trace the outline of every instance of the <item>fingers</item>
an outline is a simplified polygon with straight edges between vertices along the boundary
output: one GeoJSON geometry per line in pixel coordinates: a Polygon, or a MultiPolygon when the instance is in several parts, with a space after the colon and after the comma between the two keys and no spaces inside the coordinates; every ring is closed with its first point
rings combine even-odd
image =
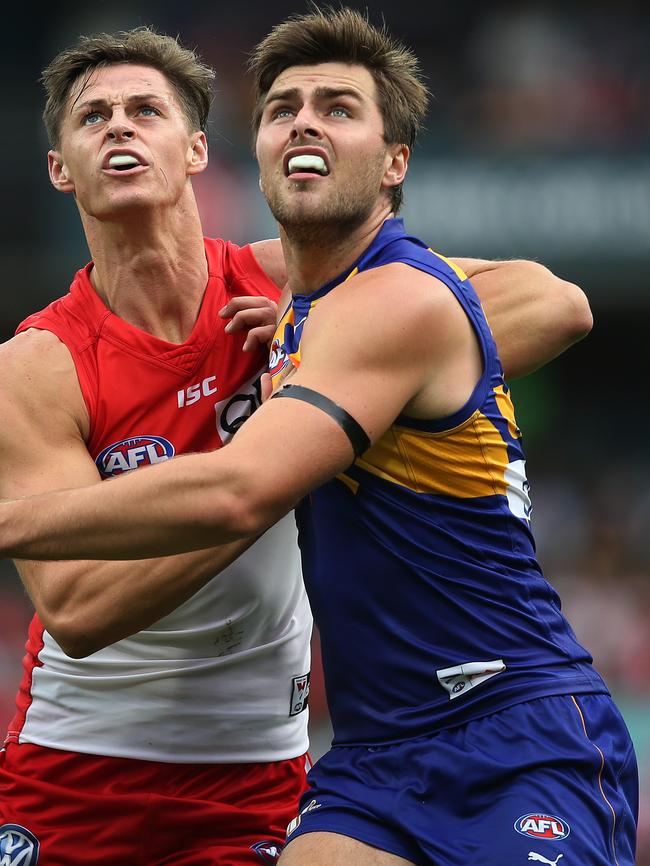
{"type": "Polygon", "coordinates": [[[258,327],[271,327],[275,328],[276,323],[275,316],[275,312],[267,308],[257,308],[248,310],[241,310],[235,313],[225,327],[226,333],[233,333],[258,327]]]}
{"type": "Polygon", "coordinates": [[[269,373],[263,373],[261,379],[261,395],[262,403],[267,401],[271,395],[273,390],[271,377],[269,373]]]}
{"type": "Polygon", "coordinates": [[[256,327],[249,330],[243,345],[243,351],[254,351],[260,348],[268,348],[276,330],[275,322],[271,325],[268,325],[256,327]]]}
{"type": "Polygon", "coordinates": [[[258,296],[254,297],[234,297],[220,310],[219,315],[223,318],[231,318],[225,327],[226,333],[248,332],[243,346],[243,351],[257,351],[260,347],[265,348],[270,342],[275,332],[277,312],[277,305],[267,297],[258,296]]]}
{"type": "Polygon", "coordinates": [[[219,312],[220,317],[232,319],[225,328],[228,333],[232,333],[261,325],[275,325],[277,314],[277,305],[267,297],[258,296],[254,297],[234,297],[219,312]]]}

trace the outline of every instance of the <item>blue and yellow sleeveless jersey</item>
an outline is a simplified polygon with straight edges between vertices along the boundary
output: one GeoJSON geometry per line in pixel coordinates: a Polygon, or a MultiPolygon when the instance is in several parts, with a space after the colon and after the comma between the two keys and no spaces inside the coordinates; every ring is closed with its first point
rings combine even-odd
{"type": "Polygon", "coordinates": [[[336,744],[398,741],[454,725],[512,704],[552,694],[608,691],[560,610],[560,599],[541,574],[529,525],[530,507],[521,438],[496,348],[477,297],[465,275],[457,267],[405,233],[401,219],[389,219],[353,268],[309,296],[295,296],[279,325],[272,348],[271,367],[277,384],[290,364],[299,365],[302,327],[315,303],[356,273],[397,261],[440,279],[453,292],[473,325],[483,354],[484,371],[466,405],[451,417],[426,421],[402,416],[344,473],[312,492],[296,509],[305,581],[321,639],[325,679],[336,744]]]}

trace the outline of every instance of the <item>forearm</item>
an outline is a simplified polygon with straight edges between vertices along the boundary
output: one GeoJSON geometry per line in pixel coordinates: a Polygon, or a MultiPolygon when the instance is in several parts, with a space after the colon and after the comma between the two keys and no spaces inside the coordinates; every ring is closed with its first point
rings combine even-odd
{"type": "Polygon", "coordinates": [[[492,262],[478,260],[454,259],[456,263],[468,274],[479,297],[496,342],[506,378],[516,378],[530,373],[559,355],[574,343],[586,336],[591,329],[593,322],[587,299],[580,288],[555,276],[552,272],[538,263],[526,261],[492,262]]]}
{"type": "Polygon", "coordinates": [[[173,459],[152,469],[147,467],[100,484],[37,496],[0,504],[0,555],[26,559],[142,559],[203,549],[253,535],[258,529],[239,519],[237,473],[214,471],[212,462],[215,455],[197,454],[173,459]]]}
{"type": "Polygon", "coordinates": [[[254,413],[227,447],[214,452],[185,455],[101,483],[24,499],[0,503],[0,556],[33,560],[83,559],[104,560],[133,560],[183,553],[258,535],[290,511],[305,494],[343,470],[351,462],[352,450],[348,437],[327,413],[299,401],[270,400],[254,413]]]}
{"type": "Polygon", "coordinates": [[[216,547],[170,557],[122,562],[99,561],[59,562],[17,561],[17,566],[24,584],[44,625],[66,652],[73,657],[85,656],[148,627],[183,604],[212,578],[234,561],[255,539],[249,538],[216,547]]]}

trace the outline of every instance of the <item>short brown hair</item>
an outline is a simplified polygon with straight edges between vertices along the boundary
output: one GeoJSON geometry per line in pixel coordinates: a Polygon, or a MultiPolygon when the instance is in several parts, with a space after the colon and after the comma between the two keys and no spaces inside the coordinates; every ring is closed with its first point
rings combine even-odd
{"type": "MultiPolygon", "coordinates": [[[[380,29],[371,24],[368,17],[350,8],[319,8],[314,4],[311,12],[291,16],[275,27],[254,49],[248,66],[254,80],[253,135],[257,135],[262,116],[264,100],[278,75],[291,66],[338,62],[362,65],[371,73],[377,87],[378,101],[384,124],[384,140],[389,144],[406,144],[412,149],[428,108],[429,93],[423,82],[418,61],[413,52],[389,35],[385,26],[380,29]]],[[[396,213],[402,202],[402,185],[390,189],[393,209],[396,213]]]]}
{"type": "Polygon", "coordinates": [[[195,52],[181,46],[178,40],[144,26],[112,34],[104,33],[93,36],[81,36],[76,44],[60,52],[44,70],[41,77],[47,96],[43,118],[51,146],[58,147],[65,108],[73,85],[82,75],[87,80],[92,71],[112,64],[127,63],[143,64],[158,69],[166,76],[176,91],[191,129],[205,131],[212,98],[211,87],[215,74],[213,69],[202,62],[195,52]]]}

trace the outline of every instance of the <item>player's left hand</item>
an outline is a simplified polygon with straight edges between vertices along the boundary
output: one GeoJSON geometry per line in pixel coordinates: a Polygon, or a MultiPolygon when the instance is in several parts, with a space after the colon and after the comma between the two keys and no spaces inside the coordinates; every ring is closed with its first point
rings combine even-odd
{"type": "Polygon", "coordinates": [[[250,297],[246,296],[233,297],[219,312],[220,317],[230,319],[225,328],[226,333],[235,333],[244,330],[248,331],[243,347],[243,351],[254,351],[268,346],[275,332],[277,315],[277,305],[268,298],[261,296],[250,297]]]}

